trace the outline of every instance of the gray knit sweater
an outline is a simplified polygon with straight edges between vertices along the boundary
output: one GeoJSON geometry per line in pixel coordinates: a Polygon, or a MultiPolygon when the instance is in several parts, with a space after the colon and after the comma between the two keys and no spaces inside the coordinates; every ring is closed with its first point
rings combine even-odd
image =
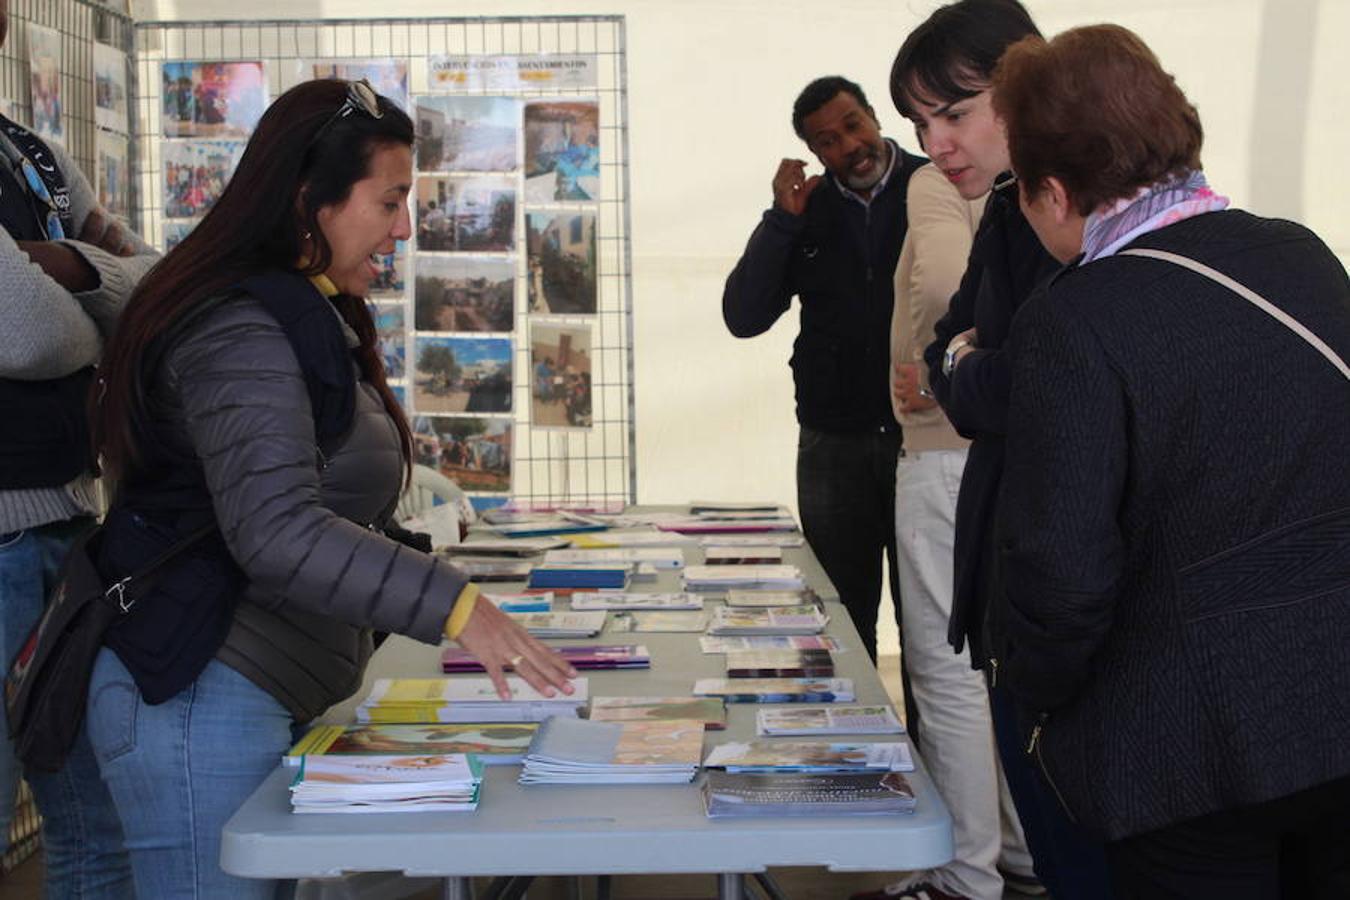
{"type": "MultiPolygon", "coordinates": [[[[129,235],[137,251],[133,257],[119,257],[74,239],[62,241],[82,256],[99,273],[99,286],[87,292],[70,293],[28,258],[9,234],[0,229],[0,369],[0,377],[19,380],[43,380],[64,376],[97,362],[104,343],[136,283],[157,260],[159,254],[134,235],[129,235]]],[[[64,487],[0,491],[0,535],[98,511],[94,480],[84,475],[64,487]]],[[[59,145],[48,143],[69,186],[74,233],[79,234],[89,213],[97,207],[97,200],[85,175],[59,145]]],[[[13,421],[6,427],[23,427],[13,421]]]]}

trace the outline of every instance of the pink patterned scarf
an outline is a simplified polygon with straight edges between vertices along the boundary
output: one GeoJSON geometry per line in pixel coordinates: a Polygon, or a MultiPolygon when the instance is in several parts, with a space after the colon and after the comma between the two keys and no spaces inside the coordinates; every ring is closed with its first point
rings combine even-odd
{"type": "Polygon", "coordinates": [[[1196,170],[1140,189],[1135,195],[1118,200],[1108,208],[1095,210],[1088,217],[1084,227],[1082,249],[1084,254],[1081,264],[1114,254],[1137,237],[1194,216],[1224,209],[1230,204],[1228,198],[1214,193],[1201,171],[1196,170]]]}

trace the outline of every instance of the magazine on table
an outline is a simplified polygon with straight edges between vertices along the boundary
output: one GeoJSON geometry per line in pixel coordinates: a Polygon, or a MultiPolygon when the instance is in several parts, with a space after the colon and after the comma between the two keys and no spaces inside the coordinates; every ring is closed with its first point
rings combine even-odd
{"type": "Polygon", "coordinates": [[[283,760],[287,766],[299,765],[302,757],[335,756],[473,754],[486,765],[520,763],[538,726],[532,723],[367,724],[337,725],[318,725],[292,747],[283,760]]]}
{"type": "Polygon", "coordinates": [[[547,551],[543,559],[543,565],[605,565],[609,564],[636,565],[645,563],[662,570],[678,569],[684,567],[685,561],[683,549],[678,547],[623,547],[617,548],[583,549],[559,549],[547,551]]]}
{"type": "Polygon", "coordinates": [[[611,530],[570,535],[566,537],[569,544],[578,549],[620,548],[633,547],[685,547],[692,546],[696,543],[694,538],[674,532],[669,532],[649,527],[626,530],[611,530]]]}
{"type": "MultiPolygon", "coordinates": [[[[642,669],[650,667],[651,661],[647,645],[596,645],[590,645],[553,647],[552,649],[578,670],[642,669]]],[[[447,647],[442,650],[441,663],[442,671],[448,674],[461,673],[476,673],[485,671],[483,665],[470,651],[457,647],[447,647]]],[[[513,670],[509,662],[503,667],[508,671],[513,670]]]]}
{"type": "Polygon", "coordinates": [[[460,556],[452,560],[451,564],[460,570],[472,581],[478,583],[493,582],[526,581],[534,567],[531,562],[499,557],[460,556]]]}
{"type": "Polygon", "coordinates": [[[796,548],[805,545],[805,537],[799,533],[777,532],[765,532],[763,533],[737,534],[706,534],[693,537],[701,546],[722,546],[726,547],[743,546],[774,546],[782,548],[796,548]]]}
{"type": "Polygon", "coordinates": [[[594,721],[635,721],[692,719],[702,721],[707,730],[723,730],[726,725],[726,709],[722,699],[713,697],[626,697],[594,697],[590,703],[588,717],[594,721]]]}
{"type": "Polygon", "coordinates": [[[690,535],[707,534],[748,534],[770,532],[797,532],[796,520],[789,516],[761,517],[756,514],[748,518],[734,516],[718,517],[691,515],[666,519],[654,523],[658,528],[690,535]]]}
{"type": "Polygon", "coordinates": [[[802,590],[759,590],[731,589],[725,593],[726,606],[735,607],[765,608],[780,607],[804,606],[816,603],[817,598],[814,592],[808,589],[802,590]]]}
{"type": "Polygon", "coordinates": [[[507,702],[499,698],[489,678],[393,678],[377,679],[370,693],[356,708],[355,715],[359,722],[393,723],[405,724],[451,722],[521,722],[538,721],[557,715],[575,717],[580,707],[588,701],[588,680],[583,676],[572,680],[573,694],[567,695],[560,692],[551,697],[544,696],[518,676],[506,676],[513,698],[507,702]]]}
{"type": "Polygon", "coordinates": [[[297,813],[338,813],[471,811],[477,807],[482,771],[482,763],[466,754],[440,754],[436,755],[401,755],[304,757],[290,786],[292,810],[297,813]]]}
{"type": "Polygon", "coordinates": [[[914,767],[909,745],[904,742],[855,742],[757,740],[746,742],[729,742],[713,747],[703,762],[706,768],[723,768],[730,772],[760,772],[791,771],[820,773],[874,771],[912,771],[914,767]]]}
{"type": "Polygon", "coordinates": [[[519,781],[523,784],[560,783],[686,783],[692,780],[698,769],[702,754],[704,723],[698,720],[635,721],[626,722],[556,719],[542,724],[525,758],[519,781]]]}
{"type": "Polygon", "coordinates": [[[828,617],[815,604],[797,607],[769,608],[750,608],[722,606],[715,608],[708,630],[711,635],[813,634],[822,632],[828,623],[828,617]]]}
{"type": "Polygon", "coordinates": [[[689,565],[683,571],[683,582],[686,590],[723,591],[734,589],[758,589],[801,590],[806,585],[799,569],[793,565],[748,566],[744,565],[689,565]]]}
{"type": "Polygon", "coordinates": [[[705,678],[695,681],[693,694],[703,696],[720,696],[727,702],[775,703],[806,702],[826,703],[831,702],[852,702],[855,698],[852,679],[841,678],[705,678]]]}
{"type": "Polygon", "coordinates": [[[617,612],[613,614],[610,627],[613,632],[654,632],[677,633],[700,633],[706,630],[710,616],[706,610],[637,610],[617,612]]]}
{"type": "Polygon", "coordinates": [[[607,589],[622,590],[627,588],[636,566],[632,563],[584,564],[562,564],[535,565],[528,574],[528,587],[532,589],[561,589],[588,590],[607,589]]]}
{"type": "Polygon", "coordinates": [[[437,549],[437,554],[453,558],[461,556],[494,556],[523,557],[536,555],[551,550],[569,546],[569,542],[563,538],[553,537],[538,537],[497,540],[487,539],[458,544],[448,545],[437,549]]]}
{"type": "Polygon", "coordinates": [[[551,612],[554,596],[553,592],[528,593],[500,593],[483,591],[482,596],[488,600],[504,612],[518,613],[533,612],[551,612]]]}
{"type": "Polygon", "coordinates": [[[702,652],[706,654],[725,653],[737,650],[812,649],[824,649],[833,652],[844,651],[837,639],[829,635],[769,635],[727,636],[705,635],[699,639],[702,652]]]}
{"type": "Polygon", "coordinates": [[[728,678],[801,677],[832,677],[835,672],[834,659],[828,650],[751,650],[731,651],[726,654],[726,670],[728,678]]]}
{"type": "Polygon", "coordinates": [[[709,769],[701,788],[706,813],[711,817],[723,817],[849,815],[892,815],[913,813],[916,803],[913,788],[900,772],[819,774],[787,772],[760,773],[737,773],[709,769]]]}
{"type": "Polygon", "coordinates": [[[756,725],[759,736],[829,735],[838,734],[892,734],[904,732],[904,727],[889,706],[867,706],[795,707],[790,708],[768,707],[757,710],[756,725]]]}
{"type": "Polygon", "coordinates": [[[762,545],[707,545],[704,552],[704,564],[711,565],[773,565],[782,564],[783,558],[782,547],[762,545]]]}
{"type": "Polygon", "coordinates": [[[524,628],[533,636],[542,638],[589,637],[599,634],[605,627],[607,613],[603,610],[590,611],[541,612],[523,613],[510,613],[511,618],[524,628]]]}
{"type": "Polygon", "coordinates": [[[576,592],[571,595],[570,602],[573,610],[614,610],[637,609],[670,610],[702,610],[704,603],[702,596],[686,592],[676,593],[648,593],[607,591],[605,592],[576,592]]]}

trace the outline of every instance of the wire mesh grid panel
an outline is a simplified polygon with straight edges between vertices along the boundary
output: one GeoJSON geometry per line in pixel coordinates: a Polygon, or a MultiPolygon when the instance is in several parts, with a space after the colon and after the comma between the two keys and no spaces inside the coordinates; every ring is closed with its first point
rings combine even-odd
{"type": "Polygon", "coordinates": [[[411,236],[382,260],[370,297],[390,379],[414,426],[415,456],[458,482],[481,507],[509,499],[532,505],[614,506],[635,500],[628,154],[624,19],[617,16],[541,18],[446,18],[296,21],[146,22],[136,25],[138,185],[147,240],[169,248],[198,221],[224,184],[263,105],[294,85],[315,77],[367,78],[383,95],[406,107],[416,130],[411,236]]]}
{"type": "Polygon", "coordinates": [[[0,113],[65,148],[112,211],[126,218],[136,205],[134,195],[128,195],[128,106],[130,65],[127,56],[134,44],[131,20],[117,0],[106,3],[89,0],[10,0],[8,35],[0,52],[0,113]],[[96,68],[107,75],[96,95],[96,68]],[[96,108],[96,96],[103,101],[103,109],[96,108]]]}

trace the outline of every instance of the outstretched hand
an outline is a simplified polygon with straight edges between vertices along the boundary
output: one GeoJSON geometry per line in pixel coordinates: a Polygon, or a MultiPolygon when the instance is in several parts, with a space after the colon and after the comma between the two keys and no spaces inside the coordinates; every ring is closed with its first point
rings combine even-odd
{"type": "Polygon", "coordinates": [[[806,161],[784,158],[780,163],[772,183],[775,206],[792,215],[801,215],[805,210],[808,197],[823,179],[818,175],[807,177],[805,173],[806,161]]]}
{"type": "Polygon", "coordinates": [[[503,669],[508,665],[532,687],[551,698],[560,690],[565,694],[572,694],[574,689],[569,680],[577,676],[573,667],[552,650],[531,636],[513,619],[484,597],[480,597],[457,639],[458,643],[473,654],[483,666],[502,700],[510,700],[511,694],[503,669]]]}

